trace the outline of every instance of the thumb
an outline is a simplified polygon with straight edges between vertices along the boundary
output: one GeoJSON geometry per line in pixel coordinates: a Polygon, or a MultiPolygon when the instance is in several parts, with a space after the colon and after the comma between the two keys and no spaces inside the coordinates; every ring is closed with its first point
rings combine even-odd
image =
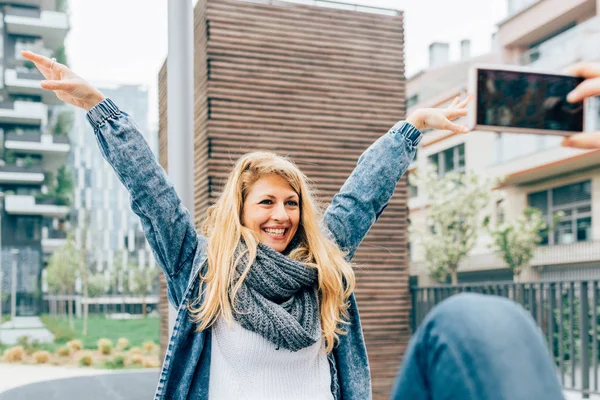
{"type": "Polygon", "coordinates": [[[562,146],[567,147],[583,149],[600,149],[600,132],[592,132],[590,133],[583,133],[575,134],[571,136],[564,138],[562,142],[562,146]]]}
{"type": "Polygon", "coordinates": [[[55,90],[67,91],[71,89],[72,89],[72,83],[67,82],[59,80],[45,80],[40,82],[40,85],[43,89],[56,91],[55,90]]]}

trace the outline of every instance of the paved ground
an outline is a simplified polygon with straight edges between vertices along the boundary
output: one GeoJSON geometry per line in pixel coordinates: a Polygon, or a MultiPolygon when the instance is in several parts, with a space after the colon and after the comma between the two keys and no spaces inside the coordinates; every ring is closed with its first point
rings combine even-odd
{"type": "MultiPolygon", "coordinates": [[[[143,400],[152,398],[158,381],[159,369],[151,369],[128,371],[111,371],[99,369],[79,368],[70,368],[54,366],[34,365],[16,365],[0,363],[0,400],[73,400],[77,399],[94,400],[108,399],[125,400],[143,400]]],[[[582,394],[571,391],[565,391],[565,400],[583,400],[582,394]]],[[[600,396],[592,395],[589,399],[600,400],[600,396]]]]}
{"type": "Polygon", "coordinates": [[[159,375],[159,370],[142,370],[138,371],[120,371],[116,373],[105,373],[98,375],[73,377],[71,378],[50,380],[26,385],[0,392],[0,400],[102,400],[106,399],[119,400],[145,400],[152,399],[154,394],[159,375]]]}
{"type": "Polygon", "coordinates": [[[38,317],[16,317],[15,319],[4,323],[0,325],[0,342],[11,345],[16,344],[19,337],[24,336],[28,336],[30,341],[37,340],[43,343],[52,343],[54,338],[52,334],[42,323],[38,317]]]}

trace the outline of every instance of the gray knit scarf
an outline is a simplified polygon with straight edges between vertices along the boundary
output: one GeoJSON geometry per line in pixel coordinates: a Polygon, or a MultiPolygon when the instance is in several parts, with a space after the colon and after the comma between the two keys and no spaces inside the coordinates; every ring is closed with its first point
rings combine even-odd
{"type": "MultiPolygon", "coordinates": [[[[316,269],[294,260],[259,242],[257,256],[235,298],[234,317],[244,328],[259,334],[276,345],[296,352],[315,343],[321,336],[316,286],[318,274],[316,269]]],[[[236,253],[236,257],[244,251],[237,266],[238,277],[246,268],[248,261],[248,251],[243,239],[236,253]]]]}

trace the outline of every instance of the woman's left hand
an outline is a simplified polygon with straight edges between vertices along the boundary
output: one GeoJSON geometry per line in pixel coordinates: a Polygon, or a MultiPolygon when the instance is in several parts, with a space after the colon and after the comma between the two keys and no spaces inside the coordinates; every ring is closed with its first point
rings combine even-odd
{"type": "Polygon", "coordinates": [[[458,96],[446,109],[436,108],[428,108],[418,109],[411,113],[406,120],[420,130],[426,129],[445,130],[449,130],[455,133],[466,133],[470,130],[464,126],[451,122],[459,118],[467,115],[467,106],[471,99],[471,96],[467,96],[462,102],[458,96]]]}

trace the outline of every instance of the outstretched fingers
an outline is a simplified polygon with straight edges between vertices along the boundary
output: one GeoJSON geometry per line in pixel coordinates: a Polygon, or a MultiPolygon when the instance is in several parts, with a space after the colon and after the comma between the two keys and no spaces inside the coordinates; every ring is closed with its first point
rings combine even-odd
{"type": "Polygon", "coordinates": [[[52,66],[52,59],[49,58],[42,55],[37,54],[27,50],[23,50],[25,51],[21,51],[21,55],[28,60],[33,62],[38,65],[48,69],[52,66]]]}
{"type": "Polygon", "coordinates": [[[468,133],[469,131],[467,127],[452,122],[448,119],[444,125],[443,129],[453,131],[451,132],[458,133],[468,133]]]}

